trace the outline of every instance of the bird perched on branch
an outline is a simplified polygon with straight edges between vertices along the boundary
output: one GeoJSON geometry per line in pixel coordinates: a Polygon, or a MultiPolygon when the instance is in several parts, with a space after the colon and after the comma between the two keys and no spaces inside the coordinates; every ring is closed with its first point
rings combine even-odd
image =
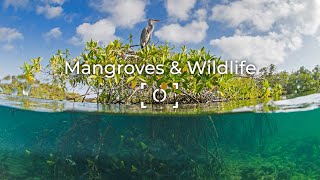
{"type": "Polygon", "coordinates": [[[155,22],[159,22],[159,20],[154,19],[150,19],[148,22],[148,26],[145,27],[142,32],[140,38],[140,42],[141,48],[142,48],[146,47],[150,40],[154,29],[154,24],[155,22]]]}

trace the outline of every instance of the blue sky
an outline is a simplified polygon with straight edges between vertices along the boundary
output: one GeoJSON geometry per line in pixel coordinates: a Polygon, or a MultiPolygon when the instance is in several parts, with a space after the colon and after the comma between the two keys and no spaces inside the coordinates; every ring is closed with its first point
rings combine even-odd
{"type": "Polygon", "coordinates": [[[84,47],[84,42],[92,38],[103,43],[119,38],[126,41],[129,34],[134,34],[134,43],[138,44],[141,31],[146,24],[147,18],[156,18],[161,20],[156,27],[152,41],[168,42],[178,47],[185,44],[190,48],[199,48],[204,46],[214,54],[225,59],[246,59],[256,64],[258,68],[273,63],[278,65],[280,69],[291,70],[296,69],[302,65],[311,68],[320,62],[320,2],[316,0],[305,1],[301,0],[287,0],[283,1],[267,0],[254,1],[250,0],[240,0],[236,1],[222,0],[214,2],[207,0],[81,0],[0,0],[0,76],[21,73],[19,66],[30,59],[39,56],[44,58],[43,63],[47,64],[50,57],[59,49],[68,48],[73,56],[79,55],[84,47]]]}

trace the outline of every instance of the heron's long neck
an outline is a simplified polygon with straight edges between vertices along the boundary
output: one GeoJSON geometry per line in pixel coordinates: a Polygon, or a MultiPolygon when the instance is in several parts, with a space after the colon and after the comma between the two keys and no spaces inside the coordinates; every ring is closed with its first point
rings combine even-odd
{"type": "Polygon", "coordinates": [[[154,29],[154,25],[153,24],[149,24],[149,30],[151,33],[154,29]]]}

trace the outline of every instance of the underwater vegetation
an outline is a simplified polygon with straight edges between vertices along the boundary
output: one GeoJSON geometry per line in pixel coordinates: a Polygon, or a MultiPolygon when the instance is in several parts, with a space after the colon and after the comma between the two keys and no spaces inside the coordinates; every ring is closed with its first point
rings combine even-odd
{"type": "MultiPolygon", "coordinates": [[[[11,162],[11,155],[18,159],[21,157],[30,163],[24,165],[29,169],[20,172],[27,177],[31,177],[36,176],[42,179],[52,178],[57,179],[141,179],[152,179],[177,178],[181,179],[190,178],[201,179],[209,177],[219,176],[222,172],[223,166],[223,161],[217,143],[217,134],[214,129],[214,125],[212,120],[204,121],[198,121],[197,118],[186,119],[182,117],[164,117],[157,116],[144,119],[140,117],[129,117],[124,116],[104,118],[97,116],[80,116],[76,114],[71,114],[73,121],[66,121],[45,124],[51,127],[41,130],[39,126],[37,134],[27,147],[23,150],[21,149],[20,156],[16,157],[15,153],[8,153],[5,158],[8,158],[11,162]]],[[[9,173],[0,176],[6,178],[18,178],[21,174],[11,173],[10,167],[14,165],[5,165],[2,170],[9,173]]]]}
{"type": "MultiPolygon", "coordinates": [[[[131,123],[121,119],[127,117],[118,117],[122,124],[119,124],[115,121],[104,121],[96,117],[78,119],[74,122],[60,134],[59,138],[56,143],[58,150],[55,154],[55,158],[50,159],[52,170],[48,177],[70,179],[74,178],[95,179],[128,179],[126,178],[137,179],[192,178],[203,178],[216,176],[220,174],[223,166],[223,162],[219,153],[215,140],[215,134],[212,128],[209,124],[203,124],[203,121],[190,120],[181,118],[174,118],[174,121],[168,121],[167,118],[153,117],[153,121],[140,120],[140,118],[130,118],[131,123]],[[207,131],[202,131],[203,128],[207,128],[207,131]],[[123,125],[127,122],[129,125],[123,125]],[[210,146],[216,146],[212,149],[210,146]]],[[[47,144],[40,143],[38,146],[42,147],[47,144]]]]}
{"type": "Polygon", "coordinates": [[[292,179],[296,180],[305,179],[320,179],[320,173],[319,167],[320,163],[319,158],[320,148],[320,142],[318,137],[308,137],[310,138],[293,139],[290,141],[276,141],[266,147],[258,149],[256,152],[245,153],[241,152],[237,149],[235,149],[230,152],[226,152],[226,157],[225,162],[228,168],[229,176],[232,179],[292,179]],[[235,155],[229,158],[228,155],[235,155]]]}
{"type": "Polygon", "coordinates": [[[318,158],[320,154],[320,133],[315,126],[317,121],[313,118],[320,113],[319,109],[305,112],[276,114],[271,113],[240,113],[184,116],[163,115],[147,115],[137,116],[121,114],[115,115],[75,112],[51,113],[45,113],[7,108],[1,107],[0,111],[4,118],[0,123],[0,179],[161,179],[319,179],[320,162],[318,158]],[[301,117],[304,117],[304,125],[299,124],[301,117]]]}

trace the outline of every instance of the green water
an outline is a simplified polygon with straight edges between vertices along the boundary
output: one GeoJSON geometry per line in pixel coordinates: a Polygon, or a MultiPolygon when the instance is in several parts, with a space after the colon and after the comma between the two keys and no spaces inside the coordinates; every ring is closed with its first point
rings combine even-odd
{"type": "Polygon", "coordinates": [[[0,179],[246,179],[320,179],[320,109],[299,112],[283,113],[252,113],[206,114],[185,116],[179,115],[135,115],[75,112],[41,112],[24,110],[8,107],[0,106],[0,179]]]}

